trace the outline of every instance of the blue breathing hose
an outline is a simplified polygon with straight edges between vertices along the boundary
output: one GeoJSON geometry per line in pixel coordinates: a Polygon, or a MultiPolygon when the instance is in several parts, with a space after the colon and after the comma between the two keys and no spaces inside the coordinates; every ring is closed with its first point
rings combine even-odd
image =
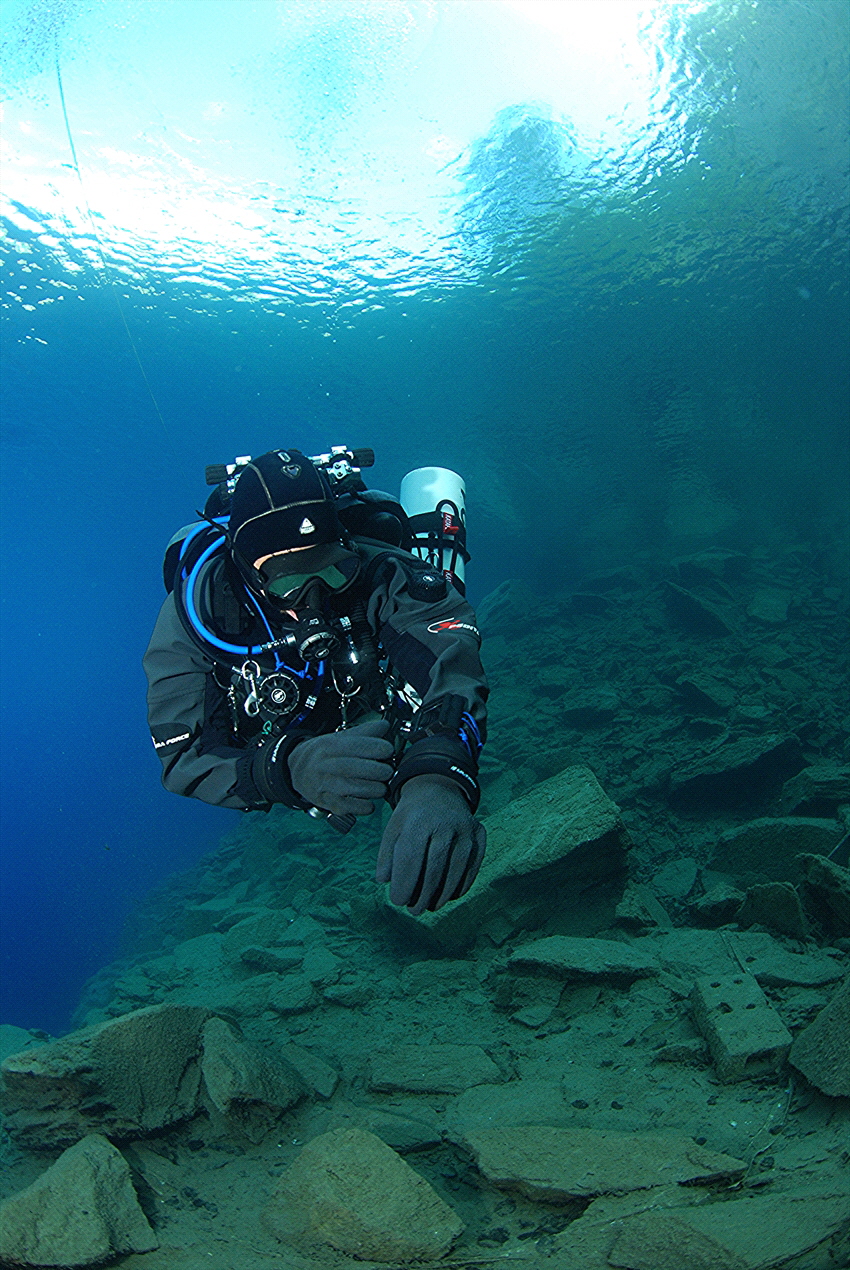
{"type": "MultiPolygon", "coordinates": [[[[223,545],[227,536],[223,533],[204,550],[186,578],[185,585],[185,609],[192,627],[202,640],[223,652],[248,658],[255,652],[255,646],[238,646],[222,640],[205,627],[197,611],[194,594],[201,571],[210,559],[223,545]]],[[[276,649],[272,648],[276,669],[286,666],[289,673],[303,679],[308,678],[309,666],[300,671],[288,666],[280,657],[276,649]]],[[[317,698],[324,680],[325,662],[321,661],[317,669],[312,696],[317,698]]],[[[188,534],[184,542],[181,555],[185,555],[186,549],[198,534],[209,528],[209,524],[202,524],[188,534]]],[[[270,641],[274,642],[274,637],[264,613],[258,605],[253,606],[267,631],[270,641]]],[[[312,706],[308,706],[290,726],[299,726],[311,711],[312,706]]]]}

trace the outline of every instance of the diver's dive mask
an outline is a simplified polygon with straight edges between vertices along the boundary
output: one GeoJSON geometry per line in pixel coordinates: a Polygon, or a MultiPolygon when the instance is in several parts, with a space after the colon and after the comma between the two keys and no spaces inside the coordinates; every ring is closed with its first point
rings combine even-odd
{"type": "Polygon", "coordinates": [[[360,571],[360,558],[337,542],[309,548],[303,551],[287,551],[270,557],[256,571],[262,592],[288,609],[297,609],[314,588],[335,592],[342,592],[354,581],[360,571]]]}

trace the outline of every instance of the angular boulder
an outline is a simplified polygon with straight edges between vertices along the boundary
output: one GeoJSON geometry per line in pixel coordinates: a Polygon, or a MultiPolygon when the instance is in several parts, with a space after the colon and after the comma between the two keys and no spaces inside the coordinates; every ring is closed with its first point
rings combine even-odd
{"type": "Polygon", "coordinates": [[[744,892],[730,883],[721,881],[713,885],[691,905],[691,912],[696,926],[717,927],[731,922],[739,910],[745,897],[744,892]]]}
{"type": "Polygon", "coordinates": [[[804,853],[815,853],[826,856],[840,840],[843,830],[837,821],[797,817],[771,818],[765,817],[744,824],[722,834],[708,865],[710,869],[737,876],[748,873],[760,874],[771,880],[795,882],[801,880],[802,870],[797,857],[804,853]]]}
{"type": "Polygon", "coordinates": [[[210,1012],[199,1007],[159,1004],[86,1028],[60,1039],[6,1058],[2,1065],[3,1104],[8,1132],[22,1146],[35,1150],[69,1146],[92,1132],[102,1132],[115,1140],[139,1136],[194,1115],[196,1109],[200,1077],[201,1030],[210,1012]]]}
{"type": "Polygon", "coordinates": [[[334,1130],[310,1141],[280,1180],[263,1214],[264,1225],[278,1238],[299,1247],[325,1245],[361,1260],[387,1262],[433,1261],[445,1254],[463,1230],[463,1223],[427,1182],[377,1136],[358,1128],[334,1130]]]}
{"type": "Polygon", "coordinates": [[[790,593],[773,588],[761,588],[755,592],[747,608],[747,615],[755,620],[768,626],[781,626],[787,621],[789,606],[793,598],[790,593]]]}
{"type": "Polygon", "coordinates": [[[836,1097],[850,1097],[850,977],[848,977],[813,1022],[798,1035],[791,1048],[789,1060],[809,1081],[825,1094],[836,1097]]]}
{"type": "Polygon", "coordinates": [[[761,737],[746,737],[723,746],[674,771],[670,785],[670,801],[677,810],[694,813],[703,810],[727,810],[753,803],[766,796],[799,771],[806,764],[799,741],[795,736],[770,735],[761,737]]]}
{"type": "Polygon", "coordinates": [[[637,932],[654,928],[669,928],[672,924],[671,919],[650,888],[644,884],[628,883],[622,898],[616,907],[614,925],[628,931],[637,932]]]}
{"type": "Polygon", "coordinates": [[[668,581],[666,585],[666,597],[669,615],[674,624],[689,634],[707,637],[722,637],[733,633],[733,627],[727,617],[716,604],[692,591],[668,581]]]}
{"type": "Polygon", "coordinates": [[[487,853],[477,881],[465,896],[435,913],[427,913],[418,918],[386,904],[386,915],[408,933],[424,937],[442,951],[459,952],[484,936],[499,944],[520,929],[540,929],[553,933],[583,934],[611,923],[625,884],[629,839],[617,807],[605,794],[592,772],[586,767],[571,767],[537,786],[484,820],[487,831],[487,853]]]}
{"type": "Polygon", "coordinates": [[[150,1252],[160,1245],[140,1206],[131,1182],[129,1167],[119,1151],[102,1136],[93,1133],[66,1150],[50,1168],[31,1185],[0,1205],[0,1261],[7,1267],[76,1267],[98,1265],[121,1254],[150,1252]]]}
{"type": "Polygon", "coordinates": [[[560,1204],[572,1199],[644,1189],[675,1182],[692,1185],[742,1175],[746,1162],[697,1146],[691,1138],[665,1133],[620,1133],[581,1128],[527,1125],[471,1131],[465,1136],[481,1172],[494,1186],[518,1192],[533,1200],[560,1204]]]}
{"type": "Polygon", "coordinates": [[[299,1101],[306,1091],[306,1086],[298,1073],[284,1061],[270,1059],[253,1046],[240,1039],[226,1022],[214,1017],[203,1028],[203,1054],[201,1065],[204,1083],[211,1102],[231,1128],[257,1144],[275,1124],[284,1111],[299,1101]]]}
{"type": "Polygon", "coordinates": [[[797,775],[784,784],[782,792],[782,809],[785,814],[812,817],[823,817],[834,816],[840,804],[850,804],[850,767],[823,762],[805,768],[797,775]]]}
{"type": "Polygon", "coordinates": [[[805,938],[809,933],[809,927],[797,889],[788,882],[771,882],[750,887],[744,901],[737,912],[736,921],[743,928],[758,924],[795,938],[805,938]]]}
{"type": "Polygon", "coordinates": [[[806,854],[798,858],[804,877],[802,890],[806,906],[812,916],[830,937],[850,937],[850,870],[832,859],[817,855],[806,854]]]}

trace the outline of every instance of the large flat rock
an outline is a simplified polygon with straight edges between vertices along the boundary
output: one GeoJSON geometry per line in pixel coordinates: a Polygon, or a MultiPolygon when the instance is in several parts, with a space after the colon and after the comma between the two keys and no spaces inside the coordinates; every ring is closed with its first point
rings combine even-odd
{"type": "Polygon", "coordinates": [[[63,1268],[98,1265],[121,1254],[150,1252],[160,1245],[140,1206],[130,1178],[130,1169],[118,1150],[101,1135],[89,1135],[64,1152],[34,1183],[0,1205],[0,1259],[6,1267],[54,1267],[63,1268]]]}
{"type": "Polygon", "coordinates": [[[478,1131],[532,1125],[571,1127],[575,1120],[575,1111],[565,1099],[561,1079],[521,1079],[502,1084],[479,1084],[468,1089],[454,1100],[447,1113],[446,1126],[449,1139],[466,1147],[469,1134],[478,1131]]]}
{"type": "Polygon", "coordinates": [[[369,1064],[369,1086],[375,1092],[446,1093],[458,1094],[474,1085],[497,1082],[501,1075],[498,1067],[482,1048],[473,1044],[432,1043],[428,1045],[416,1044],[404,1044],[372,1053],[369,1064]]]}
{"type": "Polygon", "coordinates": [[[354,1128],[330,1131],[309,1142],[278,1183],[263,1216],[264,1223],[278,1238],[302,1248],[325,1245],[360,1260],[387,1262],[433,1261],[445,1254],[463,1230],[463,1223],[427,1182],[375,1134],[354,1128]]]}
{"type": "Polygon", "coordinates": [[[772,880],[797,882],[804,876],[797,856],[806,853],[828,855],[845,831],[838,821],[801,817],[765,817],[748,822],[722,834],[709,862],[710,869],[737,876],[744,874],[757,874],[772,880]]]}
{"type": "Polygon", "coordinates": [[[508,967],[546,973],[566,982],[597,980],[623,984],[659,973],[659,963],[651,953],[619,941],[565,936],[552,936],[522,945],[508,960],[508,967]]]}
{"type": "Polygon", "coordinates": [[[571,767],[535,787],[486,819],[487,853],[480,874],[468,894],[436,913],[427,913],[414,920],[406,911],[386,905],[387,915],[409,932],[424,937],[444,951],[461,951],[486,935],[499,944],[518,930],[531,929],[551,933],[584,934],[611,923],[625,884],[629,840],[617,806],[609,799],[588,767],[571,767]]]}
{"type": "MultiPolygon", "coordinates": [[[[620,1231],[607,1257],[607,1264],[627,1270],[760,1270],[782,1266],[824,1243],[848,1221],[847,1196],[821,1196],[804,1192],[798,1195],[754,1196],[707,1205],[637,1213],[618,1224],[620,1231]]],[[[806,1264],[826,1267],[837,1264],[825,1249],[823,1258],[806,1264]]]]}
{"type": "Polygon", "coordinates": [[[206,1009],[179,1005],[162,1005],[150,1007],[78,1031],[68,1036],[7,1058],[2,1064],[3,1100],[7,1129],[20,1145],[35,1149],[51,1149],[72,1144],[91,1132],[102,1132],[115,1139],[139,1136],[195,1114],[200,1080],[201,1030],[210,1013],[206,1009]]]}
{"type": "Polygon", "coordinates": [[[691,979],[699,975],[728,974],[743,970],[753,976],[762,987],[804,986],[811,987],[837,981],[843,974],[842,966],[834,959],[820,952],[806,953],[792,953],[769,934],[760,932],[733,932],[682,928],[668,931],[657,931],[632,941],[632,946],[643,950],[657,958],[664,969],[691,979]]]}
{"type": "Polygon", "coordinates": [[[741,1175],[746,1167],[744,1162],[696,1145],[691,1138],[665,1133],[621,1133],[589,1129],[529,1125],[469,1131],[466,1139],[480,1170],[490,1182],[501,1188],[517,1191],[532,1199],[556,1204],[573,1199],[649,1188],[670,1183],[693,1184],[741,1175]]]}

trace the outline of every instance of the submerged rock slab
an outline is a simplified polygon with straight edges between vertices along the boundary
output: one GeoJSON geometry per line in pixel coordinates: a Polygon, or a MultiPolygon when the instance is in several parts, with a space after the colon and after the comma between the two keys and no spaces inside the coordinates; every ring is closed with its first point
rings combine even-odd
{"type": "Polygon", "coordinates": [[[742,1174],[746,1167],[744,1162],[696,1145],[691,1138],[665,1133],[620,1133],[587,1129],[526,1125],[517,1127],[470,1131],[466,1137],[480,1170],[491,1183],[503,1189],[515,1190],[531,1199],[554,1203],[612,1193],[622,1193],[672,1183],[705,1183],[742,1174]]]}
{"type": "Polygon", "coordinates": [[[533,1079],[521,1079],[498,1085],[475,1085],[457,1097],[447,1113],[446,1126],[450,1140],[467,1148],[469,1135],[477,1131],[533,1125],[570,1127],[575,1119],[575,1110],[565,1101],[561,1080],[533,1079]]]}
{"type": "Polygon", "coordinates": [[[98,1265],[121,1254],[150,1252],[160,1245],[140,1206],[131,1182],[129,1167],[119,1151],[102,1136],[93,1133],[65,1151],[38,1180],[0,1206],[0,1259],[5,1267],[69,1267],[98,1265]]]}
{"type": "Polygon", "coordinates": [[[731,974],[746,969],[762,987],[815,986],[837,981],[844,973],[838,961],[822,953],[791,953],[769,934],[758,932],[734,932],[681,928],[654,932],[634,940],[632,945],[656,957],[665,970],[692,978],[702,974],[731,974]]]}
{"type": "Polygon", "coordinates": [[[545,929],[583,933],[611,923],[625,883],[629,839],[616,805],[609,799],[588,767],[569,767],[486,819],[487,853],[480,873],[469,894],[436,913],[426,913],[417,919],[387,904],[386,915],[409,933],[421,935],[446,952],[461,951],[486,935],[499,944],[520,929],[545,929]]]}
{"type": "Polygon", "coordinates": [[[374,1052],[370,1060],[370,1088],[376,1092],[447,1093],[458,1094],[472,1086],[499,1081],[501,1074],[497,1066],[481,1047],[470,1044],[432,1043],[428,1045],[412,1044],[396,1045],[390,1050],[374,1052]]]}
{"type": "Polygon", "coordinates": [[[3,1100],[7,1130],[20,1145],[38,1150],[66,1146],[97,1130],[117,1139],[139,1136],[195,1114],[200,1078],[201,1030],[211,1012],[199,1007],[159,1004],[81,1030],[63,1038],[10,1057],[2,1064],[3,1100]]]}
{"type": "Polygon", "coordinates": [[[508,964],[510,968],[531,969],[550,974],[567,982],[578,982],[595,979],[616,983],[628,983],[657,974],[660,968],[656,958],[642,949],[611,940],[562,936],[550,936],[524,945],[511,955],[508,964]]]}
{"type": "MultiPolygon", "coordinates": [[[[824,1243],[847,1222],[848,1208],[846,1197],[802,1193],[798,1195],[757,1196],[701,1206],[645,1212],[625,1218],[622,1229],[607,1256],[608,1265],[635,1270],[723,1270],[758,1270],[781,1266],[824,1243]]],[[[838,1264],[826,1256],[817,1266],[838,1264]]]]}
{"type": "Polygon", "coordinates": [[[800,817],[766,818],[754,820],[722,834],[707,867],[728,874],[757,873],[776,881],[798,882],[803,874],[797,858],[802,853],[814,853],[826,856],[838,842],[845,831],[837,821],[800,817]]]}
{"type": "Polygon", "coordinates": [[[850,1097],[850,977],[848,977],[814,1021],[797,1036],[791,1048],[789,1060],[808,1080],[824,1093],[836,1097],[850,1097]]]}
{"type": "Polygon", "coordinates": [[[356,1128],[336,1130],[319,1136],[309,1143],[281,1178],[263,1215],[264,1225],[281,1240],[301,1246],[327,1245],[357,1259],[384,1262],[432,1261],[444,1255],[463,1231],[463,1223],[427,1182],[375,1134],[356,1128]]]}
{"type": "Polygon", "coordinates": [[[796,774],[806,764],[799,741],[795,736],[770,735],[762,737],[746,737],[726,745],[676,770],[671,778],[670,801],[676,809],[688,812],[703,810],[725,810],[755,802],[796,774]]]}

